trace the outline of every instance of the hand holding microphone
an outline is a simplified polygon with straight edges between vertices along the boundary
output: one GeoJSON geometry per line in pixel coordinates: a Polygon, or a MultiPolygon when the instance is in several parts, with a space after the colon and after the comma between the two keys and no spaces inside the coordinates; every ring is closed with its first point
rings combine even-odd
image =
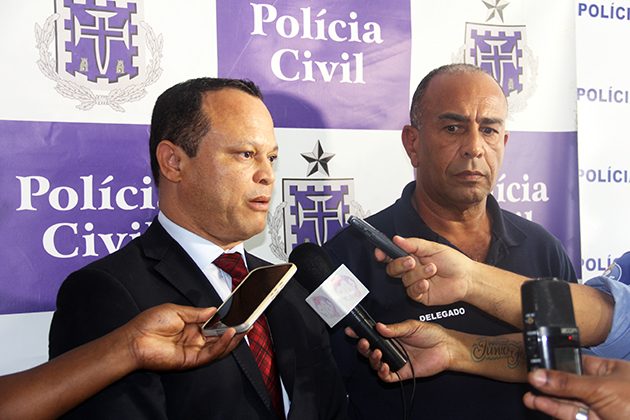
{"type": "MultiPolygon", "coordinates": [[[[294,277],[309,293],[313,294],[335,271],[335,266],[326,251],[316,244],[310,243],[305,243],[296,247],[289,256],[289,261],[295,264],[298,268],[297,272],[294,277]]],[[[391,371],[396,372],[408,362],[393,341],[380,335],[376,330],[376,323],[362,307],[358,304],[339,321],[342,325],[351,327],[359,338],[364,338],[369,342],[372,349],[379,349],[382,353],[382,361],[388,364],[391,371]]],[[[322,304],[323,313],[318,310],[319,315],[328,323],[328,316],[335,310],[334,306],[327,306],[322,304]]]]}

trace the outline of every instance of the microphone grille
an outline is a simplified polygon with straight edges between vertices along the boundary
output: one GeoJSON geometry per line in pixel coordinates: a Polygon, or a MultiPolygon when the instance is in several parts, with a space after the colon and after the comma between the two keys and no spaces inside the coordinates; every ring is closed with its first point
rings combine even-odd
{"type": "Polygon", "coordinates": [[[321,283],[325,280],[334,272],[336,268],[328,253],[321,247],[314,243],[303,243],[294,248],[289,257],[289,261],[295,264],[298,269],[293,279],[299,282],[310,294],[321,285],[321,283]]]}

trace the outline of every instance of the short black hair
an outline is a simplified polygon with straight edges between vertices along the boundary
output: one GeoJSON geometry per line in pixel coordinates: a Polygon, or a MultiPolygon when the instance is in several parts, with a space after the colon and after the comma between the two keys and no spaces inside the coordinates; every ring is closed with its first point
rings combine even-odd
{"type": "Polygon", "coordinates": [[[156,155],[157,145],[164,140],[168,140],[183,149],[189,157],[195,157],[197,153],[201,140],[211,129],[212,122],[202,110],[204,94],[213,91],[217,91],[228,88],[240,90],[262,100],[263,98],[259,88],[252,82],[248,80],[206,77],[189,80],[178,84],[168,89],[159,96],[153,109],[149,142],[151,168],[155,185],[158,186],[160,170],[156,155]]]}
{"type": "MultiPolygon", "coordinates": [[[[444,65],[433,70],[424,77],[417,87],[413,96],[410,111],[410,125],[419,130],[422,113],[422,102],[430,81],[436,76],[443,74],[467,73],[471,74],[476,73],[480,73],[488,75],[496,82],[496,79],[488,72],[482,68],[471,64],[461,63],[454,63],[452,64],[444,65]]],[[[497,81],[497,84],[503,93],[503,90],[497,81]]]]}

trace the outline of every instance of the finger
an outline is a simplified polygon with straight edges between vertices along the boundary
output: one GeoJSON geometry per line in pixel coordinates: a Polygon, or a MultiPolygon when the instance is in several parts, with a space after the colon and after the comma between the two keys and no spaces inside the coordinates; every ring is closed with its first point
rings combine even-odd
{"type": "Polygon", "coordinates": [[[425,294],[429,291],[430,286],[428,280],[420,280],[406,287],[406,292],[411,299],[422,303],[422,299],[425,294]]]}
{"type": "Polygon", "coordinates": [[[375,248],[375,252],[374,252],[376,260],[380,262],[388,262],[392,261],[392,258],[386,255],[383,251],[378,248],[375,248]]]}
{"type": "Polygon", "coordinates": [[[384,337],[389,338],[396,338],[405,337],[411,334],[421,328],[421,324],[420,321],[414,320],[407,320],[400,323],[386,325],[382,323],[377,323],[376,326],[377,331],[384,337]]]}
{"type": "Polygon", "coordinates": [[[372,352],[370,348],[370,345],[367,339],[361,339],[357,344],[357,348],[358,352],[369,359],[372,355],[372,352]]]}
{"type": "Polygon", "coordinates": [[[354,331],[349,327],[346,327],[344,330],[345,334],[353,338],[358,338],[358,337],[354,331]]]}
{"type": "Polygon", "coordinates": [[[407,257],[398,258],[392,261],[387,265],[386,270],[387,274],[392,277],[399,278],[416,268],[417,263],[414,257],[409,256],[407,257]]]}
{"type": "Polygon", "coordinates": [[[383,364],[382,359],[382,352],[378,349],[374,349],[371,353],[368,359],[372,369],[378,371],[379,371],[383,364]]]}
{"type": "MultiPolygon", "coordinates": [[[[406,259],[402,262],[405,267],[411,267],[413,268],[404,273],[401,277],[404,286],[408,287],[423,280],[429,279],[437,274],[437,268],[435,264],[431,263],[423,265],[412,258],[410,258],[411,264],[406,259]]],[[[395,263],[391,263],[388,265],[392,265],[395,263]]]]}
{"type": "Polygon", "coordinates": [[[598,376],[602,376],[608,374],[610,369],[609,367],[610,359],[605,359],[593,356],[583,355],[582,358],[583,371],[584,375],[598,376]]]}
{"type": "Polygon", "coordinates": [[[415,238],[406,238],[399,235],[395,235],[392,239],[393,242],[407,253],[412,254],[417,250],[418,246],[416,242],[419,239],[415,238]]]}
{"type": "Polygon", "coordinates": [[[245,333],[237,334],[234,328],[229,328],[217,341],[210,345],[206,347],[207,362],[223,357],[231,352],[241,340],[245,335],[245,333]]]}
{"type": "MultiPolygon", "coordinates": [[[[588,408],[583,405],[580,405],[573,401],[554,398],[538,395],[529,392],[524,395],[523,400],[524,403],[528,408],[537,410],[549,415],[558,420],[575,420],[581,406],[582,407],[588,408]]],[[[589,420],[594,420],[597,418],[595,413],[589,413],[589,420]]]]}
{"type": "Polygon", "coordinates": [[[178,305],[173,304],[172,306],[182,320],[186,323],[193,324],[197,324],[204,323],[212,316],[216,313],[216,308],[212,307],[206,308],[200,308],[188,306],[184,306],[178,305]]]}
{"type": "Polygon", "coordinates": [[[386,363],[382,363],[380,368],[377,373],[380,379],[386,382],[390,383],[397,382],[411,378],[411,375],[409,369],[405,367],[399,371],[397,375],[391,371],[389,365],[386,363]]]}
{"type": "Polygon", "coordinates": [[[379,322],[379,323],[376,324],[376,329],[379,334],[386,338],[391,338],[395,336],[394,333],[390,327],[390,326],[379,322]]]}
{"type": "Polygon", "coordinates": [[[387,363],[383,363],[377,373],[378,373],[379,378],[386,382],[393,382],[397,380],[394,375],[392,375],[390,371],[389,366],[387,363]]]}
{"type": "Polygon", "coordinates": [[[424,257],[432,255],[440,245],[436,243],[431,241],[427,241],[423,239],[415,238],[405,238],[397,235],[393,237],[393,242],[405,251],[411,255],[414,255],[418,257],[424,257]]]}
{"type": "Polygon", "coordinates": [[[591,381],[591,377],[585,376],[580,376],[570,373],[553,370],[539,369],[529,373],[528,378],[530,384],[542,392],[553,396],[577,399],[588,402],[588,397],[592,395],[593,387],[591,381]]]}

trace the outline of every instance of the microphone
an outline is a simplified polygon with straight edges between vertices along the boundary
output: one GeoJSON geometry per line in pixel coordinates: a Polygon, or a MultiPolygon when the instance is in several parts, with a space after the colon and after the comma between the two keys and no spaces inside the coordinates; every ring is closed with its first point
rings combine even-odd
{"type": "MultiPolygon", "coordinates": [[[[311,243],[303,243],[294,248],[289,257],[289,261],[295,264],[298,269],[294,277],[309,293],[313,293],[336,269],[333,262],[327,252],[317,244],[311,243]]],[[[376,323],[371,317],[358,303],[340,322],[345,326],[350,326],[359,338],[366,338],[372,349],[379,349],[382,353],[382,361],[388,364],[392,372],[396,372],[404,366],[407,362],[404,356],[392,340],[381,336],[376,330],[376,323]]]]}

